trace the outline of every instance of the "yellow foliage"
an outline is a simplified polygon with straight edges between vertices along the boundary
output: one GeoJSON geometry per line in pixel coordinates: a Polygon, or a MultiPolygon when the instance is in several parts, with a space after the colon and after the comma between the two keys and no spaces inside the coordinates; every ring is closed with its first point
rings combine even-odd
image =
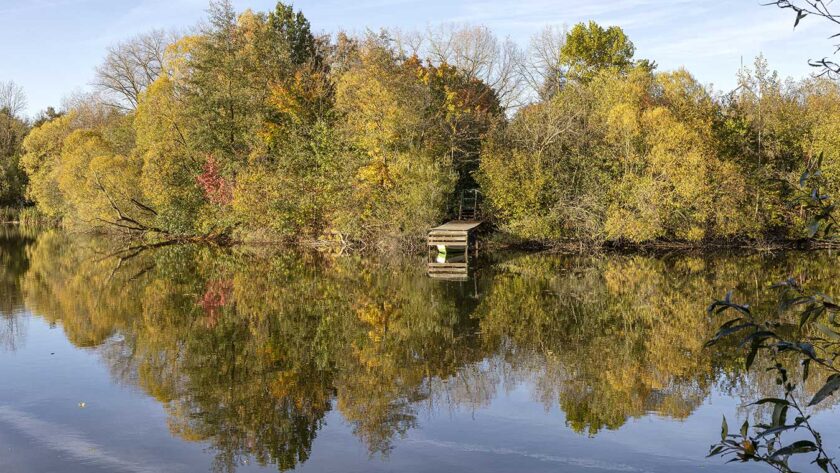
{"type": "Polygon", "coordinates": [[[72,131],[71,125],[75,114],[71,112],[60,117],[49,121],[32,130],[23,142],[24,154],[21,159],[21,165],[29,177],[27,196],[37,204],[39,209],[48,216],[61,216],[64,211],[64,200],[56,184],[56,169],[60,161],[61,150],[65,139],[72,131]]]}

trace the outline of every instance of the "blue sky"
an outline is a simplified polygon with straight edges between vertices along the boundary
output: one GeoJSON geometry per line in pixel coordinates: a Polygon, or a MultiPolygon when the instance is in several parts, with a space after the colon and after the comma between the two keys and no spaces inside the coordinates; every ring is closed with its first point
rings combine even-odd
{"type": "MultiPolygon", "coordinates": [[[[791,12],[763,6],[759,0],[462,0],[296,0],[295,7],[304,11],[315,31],[332,32],[342,29],[359,32],[367,28],[392,27],[419,29],[445,22],[484,23],[503,36],[509,36],[524,46],[532,34],[548,24],[568,25],[592,19],[606,25],[620,25],[637,45],[637,55],[655,60],[662,69],[687,68],[701,81],[723,91],[731,88],[742,57],[746,64],[762,51],[771,65],[784,76],[802,77],[812,72],[806,60],[832,54],[832,44],[828,36],[839,31],[817,18],[806,18],[794,32],[791,12]]],[[[123,38],[154,28],[185,30],[201,21],[205,15],[208,0],[0,0],[0,81],[12,80],[23,86],[28,96],[30,114],[51,105],[57,106],[68,93],[86,88],[107,46],[123,38]]],[[[275,0],[233,0],[237,9],[269,10],[274,6],[275,0]]]]}

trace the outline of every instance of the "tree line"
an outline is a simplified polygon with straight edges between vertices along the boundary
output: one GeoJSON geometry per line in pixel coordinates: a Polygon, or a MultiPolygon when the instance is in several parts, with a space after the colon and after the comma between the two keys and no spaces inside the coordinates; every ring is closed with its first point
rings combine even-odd
{"type": "Polygon", "coordinates": [[[565,30],[549,27],[534,36],[526,50],[480,26],[443,26],[420,33],[388,30],[357,35],[315,35],[303,14],[280,2],[272,12],[235,12],[227,1],[212,2],[207,22],[186,35],[154,31],[112,46],[96,72],[96,92],[72,97],[59,112],[48,110],[33,124],[21,118],[19,106],[0,105],[0,204],[33,203],[40,212],[69,226],[167,238],[194,237],[275,241],[329,240],[383,247],[417,240],[428,228],[455,214],[461,190],[481,189],[484,211],[498,229],[513,239],[549,243],[571,240],[592,242],[790,238],[803,237],[803,209],[789,205],[784,181],[795,179],[810,159],[823,155],[823,184],[834,192],[840,185],[840,157],[836,151],[840,124],[840,86],[829,77],[783,81],[761,57],[738,73],[738,88],[718,94],[683,70],[659,72],[654,61],[636,58],[634,44],[620,28],[587,23],[565,30]]]}

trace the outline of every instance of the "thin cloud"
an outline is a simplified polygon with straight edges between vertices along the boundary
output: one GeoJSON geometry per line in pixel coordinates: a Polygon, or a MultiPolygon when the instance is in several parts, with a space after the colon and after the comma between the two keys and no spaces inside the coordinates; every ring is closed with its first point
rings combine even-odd
{"type": "Polygon", "coordinates": [[[64,454],[76,461],[92,464],[115,471],[130,473],[157,473],[174,471],[171,467],[152,466],[125,459],[114,453],[110,453],[102,446],[85,438],[83,434],[52,423],[41,420],[8,406],[0,406],[0,422],[5,423],[48,449],[64,454]]]}

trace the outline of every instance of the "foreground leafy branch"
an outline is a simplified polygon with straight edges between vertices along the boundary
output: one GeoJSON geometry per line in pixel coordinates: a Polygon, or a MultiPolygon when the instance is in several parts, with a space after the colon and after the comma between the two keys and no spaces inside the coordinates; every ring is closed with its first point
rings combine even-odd
{"type": "Polygon", "coordinates": [[[809,238],[822,238],[827,239],[833,237],[838,227],[838,221],[834,214],[835,207],[830,196],[824,192],[824,180],[821,169],[823,161],[823,153],[816,158],[809,160],[797,183],[783,182],[788,205],[799,208],[803,212],[807,222],[807,233],[809,238]]]}
{"type": "MultiPolygon", "coordinates": [[[[831,7],[831,0],[804,0],[799,2],[788,0],[776,0],[768,3],[767,5],[773,5],[783,9],[791,10],[795,13],[794,28],[798,26],[802,20],[809,16],[821,17],[837,25],[840,25],[840,16],[831,7]]],[[[840,74],[840,63],[834,60],[825,57],[821,59],[809,61],[809,65],[822,69],[819,75],[824,75],[835,78],[840,74]]],[[[831,40],[840,37],[840,32],[829,37],[831,40]]],[[[840,44],[836,44],[834,53],[840,52],[840,44]]]]}
{"type": "Polygon", "coordinates": [[[793,472],[788,462],[793,455],[815,454],[812,461],[824,471],[839,472],[838,466],[825,449],[821,435],[811,425],[808,409],[828,399],[840,386],[840,371],[832,363],[840,353],[840,322],[836,319],[840,307],[828,295],[815,291],[807,292],[793,278],[773,286],[780,290],[779,305],[780,315],[796,311],[800,319],[798,325],[774,320],[758,320],[749,305],[733,302],[731,290],[724,299],[714,301],[707,309],[710,314],[719,315],[734,313],[735,317],[724,323],[706,346],[712,346],[726,339],[741,337],[737,347],[746,349],[746,370],[751,369],[758,354],[766,356],[773,364],[768,370],[776,373],[776,383],[782,387],[784,393],[782,398],[769,397],[755,401],[752,405],[772,404],[773,409],[770,421],[754,425],[751,434],[749,422],[745,421],[738,433],[731,434],[724,416],[720,442],[711,446],[709,456],[731,457],[730,461],[755,461],[764,463],[781,472],[793,472]],[[831,373],[824,384],[804,407],[796,397],[798,385],[785,366],[791,355],[802,365],[802,383],[808,379],[812,363],[831,373]],[[785,443],[786,434],[797,431],[805,432],[810,439],[785,443]],[[789,413],[794,415],[793,421],[788,421],[789,413]]]}
{"type": "MultiPolygon", "coordinates": [[[[762,462],[781,472],[792,472],[789,462],[794,455],[814,454],[812,462],[827,472],[840,472],[834,459],[826,452],[821,434],[812,427],[809,409],[823,402],[840,388],[840,371],[833,362],[840,354],[840,307],[828,294],[803,288],[793,277],[772,286],[779,292],[776,318],[757,317],[751,306],[734,302],[730,290],[723,299],[712,302],[706,310],[710,315],[719,316],[731,314],[735,316],[722,324],[714,336],[705,344],[708,348],[725,340],[740,338],[737,347],[746,351],[745,368],[750,370],[759,354],[767,359],[770,366],[767,370],[776,374],[776,383],[783,388],[783,396],[762,398],[750,405],[773,405],[771,420],[753,426],[751,435],[749,422],[745,421],[738,433],[731,434],[724,416],[720,442],[711,446],[709,456],[730,457],[730,461],[762,462]],[[824,384],[804,407],[796,395],[799,387],[786,366],[793,358],[802,368],[801,382],[808,380],[812,365],[829,374],[824,384]],[[788,435],[797,431],[810,437],[786,443],[788,435]],[[788,420],[788,413],[794,414],[793,421],[788,420]]],[[[838,225],[831,197],[823,192],[822,159],[821,155],[816,159],[810,160],[797,183],[783,182],[789,205],[800,208],[807,222],[808,237],[832,238],[838,225]]]]}

